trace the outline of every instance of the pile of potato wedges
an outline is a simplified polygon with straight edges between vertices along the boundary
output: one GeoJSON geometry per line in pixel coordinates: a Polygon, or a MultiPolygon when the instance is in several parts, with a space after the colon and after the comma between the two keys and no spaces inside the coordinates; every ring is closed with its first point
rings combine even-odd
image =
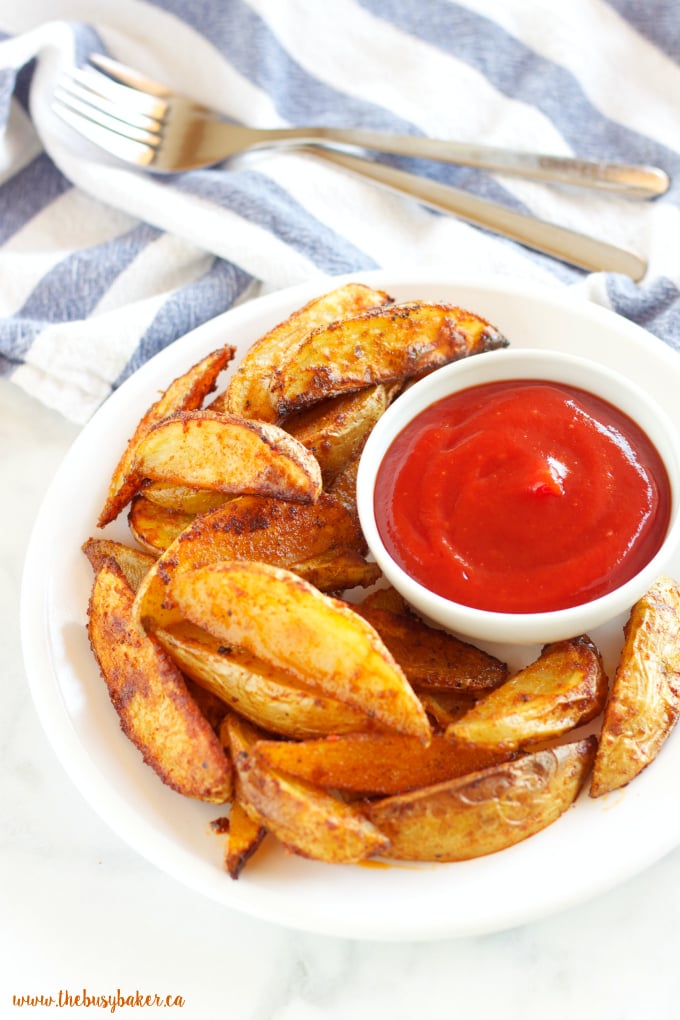
{"type": "Polygon", "coordinates": [[[680,587],[663,576],[631,611],[615,676],[607,677],[599,651],[587,635],[548,645],[533,663],[513,674],[493,655],[423,622],[383,580],[367,549],[356,514],[355,483],[358,458],[371,429],[392,400],[414,380],[443,364],[508,344],[498,329],[475,314],[454,306],[416,301],[398,305],[386,293],[351,283],[313,300],[258,340],[233,369],[234,348],[226,344],[173,380],[144,415],[117,463],[97,525],[102,529],[127,511],[131,544],[94,536],[83,547],[95,573],[87,615],[90,642],[123,730],[163,781],[179,794],[227,807],[215,830],[226,831],[225,869],[236,879],[266,835],[296,854],[337,864],[368,860],[459,861],[503,850],[551,824],[573,804],[589,778],[592,797],[625,786],[655,758],[676,722],[680,705],[680,587]]]}

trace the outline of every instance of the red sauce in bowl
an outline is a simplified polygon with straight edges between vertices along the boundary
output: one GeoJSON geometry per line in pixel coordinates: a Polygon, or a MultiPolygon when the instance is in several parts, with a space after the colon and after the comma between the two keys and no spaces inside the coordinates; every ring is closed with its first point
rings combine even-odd
{"type": "Polygon", "coordinates": [[[376,479],[375,508],[377,528],[387,551],[404,570],[426,588],[463,605],[503,613],[535,613],[562,609],[598,598],[633,577],[659,550],[668,528],[671,500],[669,480],[662,459],[648,437],[626,414],[596,396],[574,387],[540,380],[514,380],[477,385],[444,398],[424,410],[397,436],[385,455],[376,479]]]}

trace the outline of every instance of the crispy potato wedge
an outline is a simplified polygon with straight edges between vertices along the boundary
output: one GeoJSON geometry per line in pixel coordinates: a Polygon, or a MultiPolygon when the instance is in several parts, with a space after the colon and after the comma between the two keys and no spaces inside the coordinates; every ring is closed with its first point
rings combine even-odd
{"type": "Polygon", "coordinates": [[[336,476],[327,489],[328,493],[338,500],[353,517],[358,521],[358,514],[356,493],[359,458],[358,456],[350,461],[336,476]]]}
{"type": "Polygon", "coordinates": [[[222,722],[228,711],[228,707],[224,701],[216,696],[213,692],[195,682],[187,675],[183,674],[187,689],[201,712],[215,732],[218,733],[222,722]]]}
{"type": "Polygon", "coordinates": [[[248,814],[278,838],[291,852],[329,863],[355,863],[388,849],[388,841],[356,808],[311,785],[278,772],[259,762],[253,752],[259,731],[232,714],[225,721],[231,755],[235,766],[238,797],[248,814]]]}
{"type": "Polygon", "coordinates": [[[449,739],[481,747],[498,747],[510,750],[529,747],[560,735],[596,717],[602,711],[607,697],[608,681],[599,652],[587,636],[554,643],[545,647],[538,659],[509,679],[503,686],[479,699],[471,710],[446,730],[449,739]]]}
{"type": "Polygon", "coordinates": [[[185,623],[155,633],[158,641],[182,672],[215,695],[245,718],[267,731],[296,739],[373,729],[373,723],[361,712],[302,683],[289,673],[268,665],[249,653],[223,645],[219,639],[190,624],[185,623]]]}
{"type": "Polygon", "coordinates": [[[228,836],[225,857],[225,868],[232,879],[237,880],[247,861],[251,858],[263,841],[267,833],[266,828],[248,815],[240,801],[236,798],[230,807],[228,836]]]}
{"type": "Polygon", "coordinates": [[[235,350],[232,346],[225,346],[207,356],[172,382],[159,399],[148,410],[139,423],[114,471],[105,503],[98,520],[99,527],[103,527],[115,519],[137,490],[140,481],[133,467],[138,444],[156,423],[175,413],[199,408],[205,398],[215,387],[216,379],[233,357],[235,350]]]}
{"type": "Polygon", "coordinates": [[[128,514],[128,524],[132,535],[142,548],[156,557],[165,550],[194,520],[195,515],[181,511],[168,509],[138,494],[132,500],[128,514]]]}
{"type": "Polygon", "coordinates": [[[411,611],[404,597],[394,588],[390,585],[382,586],[367,594],[363,599],[359,605],[359,610],[363,611],[371,609],[386,610],[392,613],[403,615],[408,615],[411,611]]]}
{"type": "Polygon", "coordinates": [[[114,540],[89,538],[83,545],[82,549],[96,573],[105,562],[112,560],[120,567],[126,580],[133,591],[137,591],[144,578],[155,562],[156,557],[114,540]]]}
{"type": "Polygon", "coordinates": [[[665,575],[658,579],[650,589],[635,605],[626,624],[624,644],[605,710],[598,752],[596,757],[590,791],[590,796],[597,797],[625,786],[654,760],[677,722],[680,709],[680,587],[676,581],[665,575]]]}
{"type": "Polygon", "coordinates": [[[271,387],[278,415],[282,417],[321,400],[377,384],[405,380],[466,356],[505,346],[508,342],[495,327],[475,314],[450,305],[416,302],[376,309],[321,327],[310,334],[288,362],[277,373],[271,387]]]}
{"type": "Polygon", "coordinates": [[[366,804],[363,812],[390,840],[389,857],[404,860],[439,861],[460,861],[483,856],[505,849],[533,835],[556,821],[575,800],[587,778],[596,750],[596,738],[590,737],[581,741],[525,755],[514,760],[489,767],[467,776],[429,787],[366,804]]]}
{"type": "Polygon", "coordinates": [[[113,559],[102,565],[96,574],[88,610],[88,632],[92,648],[124,732],[141,752],[144,759],[168,786],[185,796],[216,803],[228,802],[232,794],[232,768],[218,738],[190,695],[180,672],[153,637],[141,634],[131,622],[133,593],[121,569],[113,559]]]}
{"type": "Polygon", "coordinates": [[[445,632],[428,625],[411,613],[396,613],[363,603],[352,607],[374,627],[416,690],[454,690],[473,693],[491,690],[503,684],[509,675],[507,665],[484,651],[445,632]]]}
{"type": "Polygon", "coordinates": [[[430,726],[424,710],[401,670],[372,627],[343,603],[325,595],[290,571],[259,562],[227,561],[177,574],[170,585],[170,595],[188,620],[210,632],[227,644],[236,644],[272,665],[289,671],[311,686],[354,707],[388,728],[415,736],[427,743],[430,736],[430,726]]]}
{"type": "Polygon", "coordinates": [[[328,590],[338,590],[338,585],[349,588],[348,580],[358,584],[361,579],[370,583],[375,570],[362,558],[367,546],[357,521],[332,497],[323,493],[315,504],[299,504],[267,497],[251,496],[237,497],[211,513],[197,517],[161,556],[141,587],[135,603],[134,618],[138,623],[151,629],[167,626],[182,619],[167,602],[167,588],[176,572],[210,564],[226,559],[255,559],[294,569],[301,563],[301,573],[310,576],[310,581],[320,587],[330,586],[328,590]]]}
{"type": "Polygon", "coordinates": [[[216,409],[263,421],[276,422],[277,416],[270,392],[271,382],[277,370],[294,355],[295,350],[312,330],[342,318],[358,314],[368,309],[385,305],[392,300],[385,292],[374,290],[362,284],[350,283],[311,301],[254,343],[246,354],[229,382],[224,394],[217,397],[211,406],[216,409]]]}
{"type": "Polygon", "coordinates": [[[454,745],[442,735],[434,735],[426,747],[416,738],[390,733],[351,733],[343,735],[333,735],[321,740],[289,741],[258,740],[255,746],[256,757],[268,766],[305,780],[317,786],[372,795],[400,793],[459,777],[509,759],[510,753],[494,750],[482,750],[454,745]]]}
{"type": "Polygon", "coordinates": [[[194,515],[209,512],[216,509],[232,497],[226,494],[205,489],[182,485],[171,485],[148,480],[143,483],[142,493],[145,498],[158,505],[167,509],[194,515]]]}
{"type": "Polygon", "coordinates": [[[322,490],[321,472],[317,461],[305,448],[286,432],[274,425],[252,421],[207,410],[179,412],[153,426],[137,444],[133,464],[133,472],[140,479],[148,478],[174,484],[183,484],[234,495],[252,493],[303,502],[314,502],[322,490]]]}
{"type": "Polygon", "coordinates": [[[282,426],[314,455],[320,465],[324,486],[328,487],[348,463],[359,456],[368,437],[375,424],[387,408],[399,388],[398,384],[387,385],[379,384],[350,394],[342,395],[320,403],[287,419],[282,426]]]}
{"type": "Polygon", "coordinates": [[[322,591],[328,593],[340,593],[355,587],[369,587],[375,583],[381,575],[380,569],[375,562],[366,560],[364,556],[352,549],[336,551],[331,550],[319,556],[293,564],[291,568],[295,573],[322,591]]]}
{"type": "Polygon", "coordinates": [[[418,696],[432,723],[435,733],[444,732],[451,725],[459,720],[474,706],[476,699],[472,696],[454,691],[442,691],[422,690],[418,692],[418,696]]]}

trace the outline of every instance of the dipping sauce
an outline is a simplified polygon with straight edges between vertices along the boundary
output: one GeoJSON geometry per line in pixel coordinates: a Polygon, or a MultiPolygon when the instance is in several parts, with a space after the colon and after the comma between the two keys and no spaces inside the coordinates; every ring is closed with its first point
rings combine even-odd
{"type": "Polygon", "coordinates": [[[387,551],[406,572],[431,591],[467,606],[505,613],[531,613],[553,611],[588,602],[616,588],[636,574],[659,550],[668,528],[671,502],[670,485],[662,459],[648,437],[627,415],[600,398],[575,387],[539,380],[512,380],[474,386],[433,403],[404,428],[387,451],[377,475],[375,494],[376,524],[387,551]]]}

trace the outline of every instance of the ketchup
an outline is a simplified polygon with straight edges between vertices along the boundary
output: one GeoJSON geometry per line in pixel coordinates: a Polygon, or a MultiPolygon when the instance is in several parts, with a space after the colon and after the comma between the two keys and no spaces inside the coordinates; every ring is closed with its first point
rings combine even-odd
{"type": "Polygon", "coordinates": [[[466,606],[507,613],[546,612],[594,600],[627,581],[652,558],[663,542],[670,516],[670,487],[664,464],[649,438],[628,416],[604,400],[575,387],[539,380],[512,380],[479,385],[451,395],[426,408],[394,439],[380,467],[376,481],[375,510],[378,529],[387,551],[406,572],[430,590],[466,606]]]}

